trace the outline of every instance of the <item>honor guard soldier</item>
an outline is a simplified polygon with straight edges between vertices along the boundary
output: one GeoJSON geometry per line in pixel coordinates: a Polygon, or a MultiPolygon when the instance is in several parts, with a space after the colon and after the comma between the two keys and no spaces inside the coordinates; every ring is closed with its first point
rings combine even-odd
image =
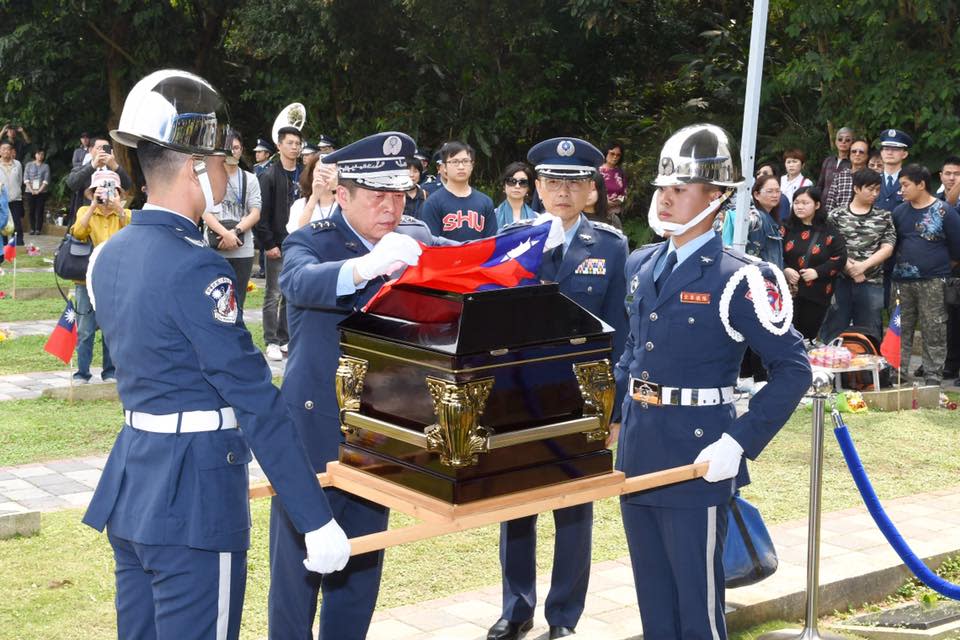
{"type": "Polygon", "coordinates": [[[629,332],[625,350],[614,371],[618,387],[625,387],[616,466],[629,477],[696,462],[709,462],[705,477],[622,497],[621,507],[644,632],[646,639],[725,640],[723,547],[729,502],[736,488],[749,482],[743,456],[754,459],[784,424],[811,383],[811,373],[801,337],[791,326],[792,301],[783,275],[777,268],[724,248],[712,227],[714,215],[743,180],[732,151],[736,148],[726,130],[703,123],[681,129],[667,141],[661,153],[649,219],[651,228],[669,241],[645,246],[631,254],[626,267],[629,332]],[[738,418],[734,406],[734,385],[746,346],[759,355],[770,374],[770,383],[750,399],[749,410],[738,418]]]}
{"type": "MultiPolygon", "coordinates": [[[[588,220],[582,212],[594,184],[594,177],[605,156],[591,143],[576,138],[553,138],[539,143],[530,149],[527,159],[537,170],[537,189],[546,211],[561,218],[565,235],[564,243],[545,255],[540,272],[541,280],[559,282],[560,291],[614,328],[613,361],[622,353],[627,333],[627,317],[623,307],[626,285],[623,273],[628,251],[627,240],[623,234],[609,225],[588,220]]],[[[572,635],[584,608],[591,562],[592,502],[553,511],[556,530],[551,588],[544,604],[550,639],[572,635]]],[[[536,515],[502,523],[501,528],[500,553],[503,576],[503,604],[501,618],[490,628],[487,638],[493,640],[518,639],[532,627],[536,600],[536,515]]]]}
{"type": "Polygon", "coordinates": [[[271,373],[244,325],[236,304],[234,273],[227,261],[206,246],[197,225],[204,211],[213,211],[226,192],[225,141],[229,130],[221,97],[207,81],[187,72],[162,69],[137,82],[125,101],[118,128],[110,134],[117,142],[134,148],[150,189],[147,204],[91,260],[87,281],[102,330],[114,356],[125,418],[83,522],[107,533],[115,555],[118,638],[216,640],[239,637],[250,526],[247,467],[253,450],[298,530],[307,535],[300,559],[306,571],[333,572],[346,565],[350,544],[335,520],[279,391],[271,384],[271,373]]]}
{"type": "Polygon", "coordinates": [[[277,151],[275,145],[269,140],[262,138],[258,138],[257,143],[253,150],[255,155],[255,164],[253,168],[255,175],[260,176],[269,166],[271,157],[277,151]]]}
{"type": "MultiPolygon", "coordinates": [[[[892,213],[903,201],[899,180],[903,164],[909,154],[909,150],[913,144],[913,139],[905,132],[895,129],[887,129],[880,133],[881,157],[883,165],[882,180],[880,193],[874,204],[874,209],[883,209],[892,213]]],[[[896,261],[894,257],[890,257],[884,263],[883,277],[884,299],[884,307],[890,306],[891,276],[896,261]]]]}
{"type": "MultiPolygon", "coordinates": [[[[329,218],[309,224],[290,234],[283,244],[284,266],[279,280],[288,304],[291,347],[282,389],[316,472],[324,471],[328,462],[338,459],[339,446],[343,441],[335,392],[335,374],[340,356],[338,322],[364,306],[394,271],[417,263],[421,250],[418,241],[428,245],[451,243],[432,237],[425,223],[402,216],[406,191],[413,187],[406,159],[417,150],[414,141],[404,133],[390,132],[363,138],[325,157],[322,162],[336,165],[339,179],[336,194],[338,207],[329,218]]],[[[269,637],[274,640],[309,639],[316,614],[318,592],[323,592],[319,637],[339,640],[364,639],[376,604],[383,560],[383,551],[353,557],[341,573],[322,577],[304,570],[302,562],[304,539],[285,503],[275,499],[271,508],[270,541],[271,584],[269,598],[269,637]]],[[[380,531],[387,528],[388,510],[384,507],[329,487],[326,492],[334,514],[351,538],[380,531]]]]}

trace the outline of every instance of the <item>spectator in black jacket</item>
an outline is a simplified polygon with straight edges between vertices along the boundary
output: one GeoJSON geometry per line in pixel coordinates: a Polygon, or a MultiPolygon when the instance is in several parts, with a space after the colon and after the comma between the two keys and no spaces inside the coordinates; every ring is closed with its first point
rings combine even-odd
{"type": "MultiPolygon", "coordinates": [[[[120,179],[120,186],[124,192],[129,193],[133,185],[131,178],[123,167],[118,163],[113,154],[110,141],[105,137],[96,137],[90,150],[90,161],[82,164],[73,168],[67,179],[67,184],[71,191],[84,193],[91,183],[91,177],[96,170],[106,168],[117,173],[120,179]]],[[[77,208],[91,204],[89,199],[84,195],[77,200],[77,208]]],[[[64,222],[68,226],[73,225],[75,212],[71,210],[69,218],[64,222]]]]}
{"type": "Polygon", "coordinates": [[[280,290],[278,280],[282,265],[281,245],[286,237],[290,207],[300,196],[299,180],[303,165],[299,162],[302,139],[300,131],[294,127],[283,127],[278,130],[278,161],[271,164],[266,171],[259,176],[262,204],[260,219],[255,228],[255,233],[261,248],[265,255],[265,272],[266,278],[263,309],[263,327],[266,358],[272,360],[282,360],[289,339],[286,318],[286,309],[280,290]]]}

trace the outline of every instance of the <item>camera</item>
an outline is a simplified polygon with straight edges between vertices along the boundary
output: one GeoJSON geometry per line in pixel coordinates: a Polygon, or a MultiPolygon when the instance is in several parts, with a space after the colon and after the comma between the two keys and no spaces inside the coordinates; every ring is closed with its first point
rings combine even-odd
{"type": "Polygon", "coordinates": [[[96,198],[97,202],[104,203],[114,198],[116,194],[117,185],[111,180],[105,180],[101,186],[104,191],[104,199],[97,195],[96,198]]]}

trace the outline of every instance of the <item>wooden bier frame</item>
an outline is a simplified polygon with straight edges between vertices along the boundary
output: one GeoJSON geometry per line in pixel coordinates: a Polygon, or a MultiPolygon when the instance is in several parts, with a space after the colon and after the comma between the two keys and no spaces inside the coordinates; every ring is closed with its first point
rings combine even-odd
{"type": "MultiPolygon", "coordinates": [[[[317,475],[322,486],[337,488],[420,520],[419,524],[351,538],[351,555],[358,555],[402,544],[435,537],[610,497],[632,493],[703,477],[709,463],[692,464],[627,478],[621,471],[531,489],[460,505],[446,502],[338,462],[329,462],[326,472],[317,475]]],[[[255,499],[272,496],[276,493],[268,482],[251,485],[249,497],[255,499]]]]}

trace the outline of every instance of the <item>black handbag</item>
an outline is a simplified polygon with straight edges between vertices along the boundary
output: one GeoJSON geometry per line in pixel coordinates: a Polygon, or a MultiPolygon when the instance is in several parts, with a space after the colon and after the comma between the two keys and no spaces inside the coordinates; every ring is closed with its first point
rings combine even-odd
{"type": "MultiPolygon", "coordinates": [[[[245,207],[246,199],[246,176],[242,168],[239,172],[240,193],[238,203],[243,208],[245,207]]],[[[217,250],[221,239],[221,236],[215,232],[208,225],[207,230],[207,242],[210,247],[217,250]]],[[[233,220],[219,220],[220,224],[230,232],[239,224],[239,221],[233,220]]],[[[244,239],[243,234],[237,234],[239,245],[243,247],[244,239]]]]}
{"type": "Polygon", "coordinates": [[[723,554],[723,561],[726,588],[733,588],[757,583],[773,574],[778,567],[778,559],[772,540],[760,514],[756,508],[737,494],[731,500],[729,507],[728,525],[723,554]]]}
{"type": "Polygon", "coordinates": [[[93,244],[91,240],[83,241],[78,240],[68,232],[63,238],[54,256],[54,271],[57,276],[68,280],[82,281],[86,279],[86,273],[90,257],[93,250],[93,244]]]}

